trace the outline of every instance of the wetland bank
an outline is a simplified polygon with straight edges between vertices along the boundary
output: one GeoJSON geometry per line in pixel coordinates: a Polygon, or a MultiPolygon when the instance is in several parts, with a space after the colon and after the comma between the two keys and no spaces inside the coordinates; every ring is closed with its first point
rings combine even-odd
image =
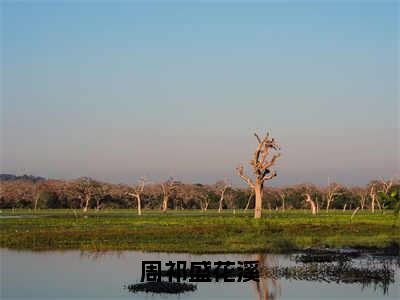
{"type": "Polygon", "coordinates": [[[124,299],[148,299],[148,292],[155,299],[223,299],[227,297],[235,299],[295,299],[301,297],[312,299],[343,297],[347,299],[361,297],[371,299],[383,297],[389,299],[399,296],[399,253],[400,225],[398,216],[390,209],[381,209],[377,212],[362,210],[355,215],[353,211],[341,209],[320,210],[316,216],[307,209],[266,209],[262,211],[262,218],[254,218],[253,209],[240,209],[234,207],[221,210],[214,209],[168,209],[163,210],[144,208],[139,213],[132,209],[3,209],[0,215],[0,245],[3,264],[2,269],[2,298],[7,299],[23,298],[86,299],[100,297],[124,299]],[[257,260],[260,274],[259,282],[167,282],[165,276],[161,282],[140,282],[143,260],[149,260],[166,262],[172,260],[198,261],[257,260]]]}
{"type": "Polygon", "coordinates": [[[221,214],[211,210],[206,212],[196,211],[169,211],[165,213],[145,209],[142,216],[138,216],[130,210],[105,210],[86,213],[67,210],[44,210],[34,213],[30,210],[3,210],[0,219],[0,244],[2,248],[25,250],[63,250],[67,249],[82,250],[129,250],[196,253],[254,253],[259,252],[284,253],[311,248],[337,248],[350,247],[362,249],[387,248],[393,252],[398,251],[400,236],[400,220],[389,211],[379,213],[361,212],[351,220],[351,213],[337,210],[326,213],[322,212],[317,216],[310,216],[309,211],[301,210],[294,210],[283,212],[265,211],[262,219],[254,219],[251,212],[236,211],[235,215],[228,209],[221,214]]]}
{"type": "Polygon", "coordinates": [[[219,213],[217,209],[199,210],[159,210],[144,208],[139,216],[133,209],[91,209],[87,211],[66,209],[3,209],[0,216],[0,241],[2,264],[2,298],[7,299],[41,299],[48,296],[54,299],[90,299],[100,297],[110,299],[190,299],[297,299],[301,297],[311,299],[350,299],[362,297],[368,299],[396,299],[400,294],[398,286],[400,280],[399,255],[400,225],[399,218],[389,209],[373,213],[364,209],[354,216],[352,211],[333,209],[319,212],[315,217],[307,210],[263,210],[261,219],[255,219],[252,210],[236,209],[225,209],[219,213]],[[140,282],[144,260],[162,261],[224,261],[255,260],[259,262],[260,282],[194,282],[169,283],[164,276],[162,282],[140,282]]]}

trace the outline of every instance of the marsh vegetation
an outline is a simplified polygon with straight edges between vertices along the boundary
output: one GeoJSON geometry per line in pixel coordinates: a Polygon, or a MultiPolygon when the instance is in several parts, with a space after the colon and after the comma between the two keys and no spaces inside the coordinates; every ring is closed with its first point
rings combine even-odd
{"type": "Polygon", "coordinates": [[[253,211],[237,210],[235,216],[231,210],[224,210],[221,214],[216,210],[203,211],[199,210],[169,211],[165,212],[143,209],[141,217],[130,209],[91,211],[85,213],[81,211],[63,210],[41,210],[40,213],[22,209],[20,210],[3,210],[0,231],[0,246],[12,249],[46,250],[63,249],[104,250],[120,250],[124,249],[152,251],[202,253],[246,253],[262,251],[281,253],[312,247],[341,247],[382,248],[399,244],[400,234],[400,226],[398,218],[389,211],[381,213],[362,211],[351,220],[351,211],[331,210],[312,217],[308,210],[264,211],[264,218],[258,220],[253,218],[253,211]]]}

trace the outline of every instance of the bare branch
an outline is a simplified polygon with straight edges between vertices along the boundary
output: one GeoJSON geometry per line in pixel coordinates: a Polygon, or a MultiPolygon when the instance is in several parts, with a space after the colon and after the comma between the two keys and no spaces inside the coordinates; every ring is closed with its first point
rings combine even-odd
{"type": "Polygon", "coordinates": [[[263,171],[267,170],[270,167],[274,165],[276,161],[281,155],[281,153],[276,153],[278,154],[274,154],[272,158],[267,162],[266,163],[262,168],[263,171]]]}
{"type": "Polygon", "coordinates": [[[127,193],[127,195],[137,198],[139,197],[139,194],[135,193],[127,193]]]}
{"type": "Polygon", "coordinates": [[[136,193],[141,193],[145,190],[144,189],[146,183],[146,179],[145,177],[141,177],[141,179],[139,181],[139,185],[137,186],[135,190],[136,190],[136,193]]]}
{"type": "Polygon", "coordinates": [[[244,170],[243,166],[239,166],[237,169],[237,172],[240,177],[251,187],[254,188],[255,186],[251,179],[247,176],[244,174],[244,170]]]}
{"type": "Polygon", "coordinates": [[[393,183],[393,179],[391,179],[387,181],[385,181],[383,177],[381,177],[381,181],[383,186],[383,192],[387,194],[389,191],[393,183]]]}
{"type": "Polygon", "coordinates": [[[254,134],[260,144],[262,142],[257,133],[254,133],[254,134]]]}
{"type": "Polygon", "coordinates": [[[273,171],[270,175],[266,176],[263,177],[263,181],[266,181],[271,179],[276,176],[277,176],[277,175],[276,171],[273,171]]]}

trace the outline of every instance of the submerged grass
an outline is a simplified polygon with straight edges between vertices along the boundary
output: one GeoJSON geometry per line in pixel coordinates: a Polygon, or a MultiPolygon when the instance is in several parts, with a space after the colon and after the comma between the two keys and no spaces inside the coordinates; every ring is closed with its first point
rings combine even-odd
{"type": "Polygon", "coordinates": [[[171,211],[163,213],[146,209],[141,217],[137,216],[134,210],[108,210],[85,213],[69,210],[41,210],[35,213],[29,210],[2,210],[0,221],[0,247],[13,249],[40,250],[70,249],[93,250],[133,250],[175,252],[206,253],[245,253],[265,251],[280,253],[311,247],[384,247],[395,244],[399,245],[400,235],[400,223],[391,213],[377,213],[361,212],[350,222],[351,212],[333,211],[322,213],[316,217],[311,216],[309,211],[293,210],[285,212],[265,211],[263,219],[253,220],[251,211],[246,213],[240,212],[225,211],[221,214],[215,211],[202,212],[196,211],[171,211]]]}

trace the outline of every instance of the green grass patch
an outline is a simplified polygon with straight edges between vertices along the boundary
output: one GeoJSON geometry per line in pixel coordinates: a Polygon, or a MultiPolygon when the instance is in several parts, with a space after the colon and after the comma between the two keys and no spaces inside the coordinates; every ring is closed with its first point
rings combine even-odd
{"type": "Polygon", "coordinates": [[[91,211],[85,214],[79,211],[65,210],[42,210],[35,212],[28,210],[3,210],[0,215],[0,247],[13,249],[36,250],[74,249],[91,250],[129,250],[202,253],[246,253],[264,251],[283,253],[310,247],[384,247],[394,244],[399,244],[400,236],[400,221],[389,212],[372,214],[366,211],[361,212],[350,222],[351,212],[333,211],[313,217],[308,210],[292,210],[284,212],[265,211],[262,219],[256,220],[252,218],[253,211],[233,213],[227,210],[220,214],[213,210],[206,212],[185,210],[181,211],[172,210],[165,213],[149,210],[145,210],[143,215],[139,217],[134,210],[117,210],[91,211]]]}

